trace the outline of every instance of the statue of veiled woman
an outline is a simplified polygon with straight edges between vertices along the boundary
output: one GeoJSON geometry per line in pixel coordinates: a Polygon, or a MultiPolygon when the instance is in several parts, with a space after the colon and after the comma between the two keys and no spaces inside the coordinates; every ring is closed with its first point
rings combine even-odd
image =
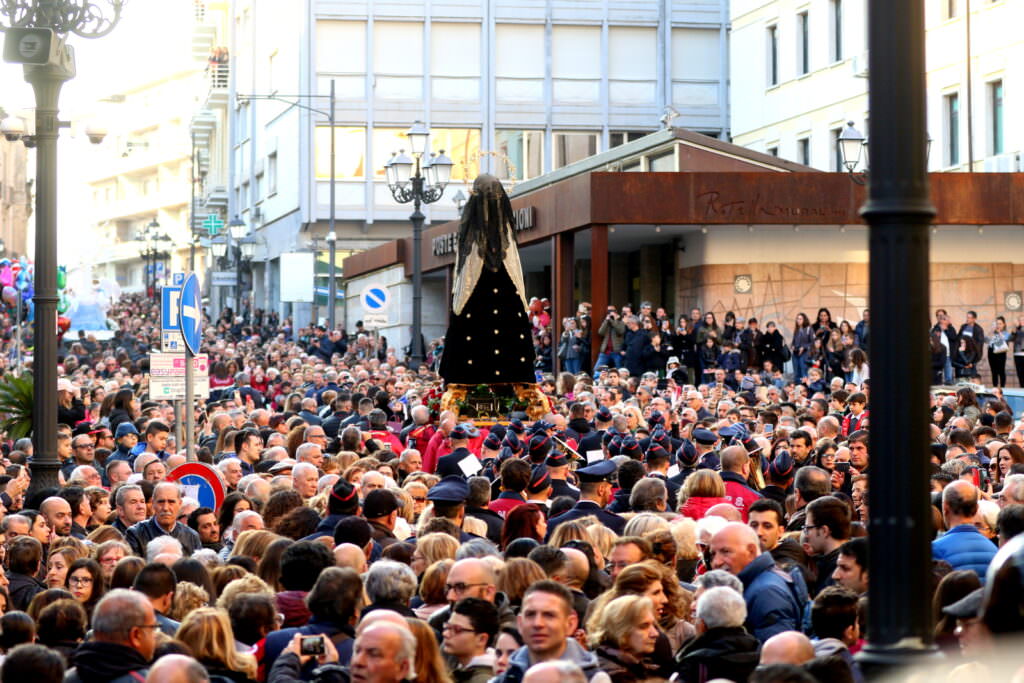
{"type": "Polygon", "coordinates": [[[440,367],[440,375],[450,384],[534,383],[534,352],[528,315],[524,281],[515,238],[515,216],[504,188],[496,177],[484,174],[476,177],[471,195],[464,208],[459,229],[451,316],[440,367]]]}

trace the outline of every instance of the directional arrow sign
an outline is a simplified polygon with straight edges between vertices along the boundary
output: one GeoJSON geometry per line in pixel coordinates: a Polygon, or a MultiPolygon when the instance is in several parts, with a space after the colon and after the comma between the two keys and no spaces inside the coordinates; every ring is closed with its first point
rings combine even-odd
{"type": "Polygon", "coordinates": [[[200,352],[202,314],[199,285],[198,280],[194,273],[189,273],[182,287],[180,299],[180,311],[179,318],[181,332],[187,347],[194,355],[200,352]]]}

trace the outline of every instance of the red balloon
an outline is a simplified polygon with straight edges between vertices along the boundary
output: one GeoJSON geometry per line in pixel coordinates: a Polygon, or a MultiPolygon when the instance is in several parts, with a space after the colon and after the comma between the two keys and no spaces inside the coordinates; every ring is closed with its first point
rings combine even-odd
{"type": "Polygon", "coordinates": [[[68,317],[62,316],[57,317],[57,324],[58,328],[61,333],[65,333],[70,329],[71,321],[68,317]]]}

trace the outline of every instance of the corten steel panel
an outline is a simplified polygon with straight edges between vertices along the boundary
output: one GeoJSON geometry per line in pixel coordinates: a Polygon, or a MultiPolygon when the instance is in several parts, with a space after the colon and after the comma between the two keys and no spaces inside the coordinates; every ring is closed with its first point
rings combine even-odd
{"type": "Polygon", "coordinates": [[[1016,224],[1022,215],[1014,210],[1014,174],[976,173],[931,174],[931,198],[938,211],[934,224],[1016,224]]]}
{"type": "MultiPolygon", "coordinates": [[[[620,173],[596,172],[573,177],[512,200],[513,208],[534,207],[534,228],[517,234],[518,244],[528,244],[591,224],[653,224],[711,225],[720,224],[785,225],[848,225],[864,223],[858,213],[865,200],[865,188],[852,182],[846,173],[712,172],[656,173],[620,173]]],[[[930,176],[932,199],[938,210],[934,223],[941,225],[1024,225],[1024,174],[974,173],[935,173],[930,176]]],[[[393,264],[410,254],[411,239],[404,239],[347,258],[343,266],[348,278],[393,264]],[[405,250],[396,252],[398,243],[405,243],[405,250]]],[[[432,239],[459,229],[455,221],[425,229],[423,243],[423,268],[427,272],[454,262],[454,254],[433,256],[432,239]]]]}
{"type": "Polygon", "coordinates": [[[592,175],[593,219],[608,224],[744,224],[849,224],[861,222],[858,211],[863,202],[864,190],[843,174],[819,173],[794,174],[771,172],[753,173],[596,173],[592,175]]]}
{"type": "Polygon", "coordinates": [[[610,296],[609,281],[608,226],[603,224],[592,224],[590,228],[591,288],[590,296],[592,305],[591,329],[592,333],[591,349],[592,353],[590,360],[591,367],[595,362],[600,351],[600,337],[598,330],[605,317],[610,296]]]}

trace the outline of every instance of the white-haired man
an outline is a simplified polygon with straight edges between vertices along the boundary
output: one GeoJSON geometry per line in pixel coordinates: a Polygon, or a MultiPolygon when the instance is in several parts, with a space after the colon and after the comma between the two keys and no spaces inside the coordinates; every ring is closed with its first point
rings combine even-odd
{"type": "Polygon", "coordinates": [[[190,555],[202,546],[199,536],[194,530],[177,521],[182,502],[182,495],[178,484],[170,482],[160,482],[154,488],[152,499],[153,516],[149,519],[136,523],[127,530],[126,539],[136,555],[143,556],[147,544],[156,537],[166,535],[172,536],[180,542],[186,556],[190,555]]]}
{"type": "Polygon", "coordinates": [[[709,680],[713,679],[746,680],[758,664],[759,641],[744,629],[747,613],[747,606],[742,594],[731,587],[717,586],[702,590],[696,606],[696,621],[697,637],[684,646],[678,656],[680,680],[709,680]]]}
{"type": "Polygon", "coordinates": [[[415,676],[415,662],[416,640],[409,630],[392,623],[381,621],[374,624],[365,629],[357,636],[350,665],[351,679],[352,683],[400,683],[415,676]]]}

